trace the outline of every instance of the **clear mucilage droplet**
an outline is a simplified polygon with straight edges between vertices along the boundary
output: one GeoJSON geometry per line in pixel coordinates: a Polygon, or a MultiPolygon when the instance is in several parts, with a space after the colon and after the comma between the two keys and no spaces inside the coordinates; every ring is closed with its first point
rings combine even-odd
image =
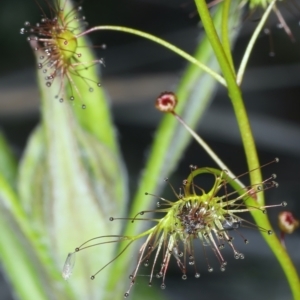
{"type": "Polygon", "coordinates": [[[73,252],[68,254],[67,258],[63,267],[62,273],[62,277],[66,280],[68,280],[72,274],[75,263],[75,253],[77,252],[73,252]]]}

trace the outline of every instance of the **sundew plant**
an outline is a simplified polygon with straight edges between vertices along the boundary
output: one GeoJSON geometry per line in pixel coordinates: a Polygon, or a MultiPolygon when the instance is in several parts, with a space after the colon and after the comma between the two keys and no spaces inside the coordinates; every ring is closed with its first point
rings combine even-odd
{"type": "Polygon", "coordinates": [[[41,120],[29,139],[21,160],[18,165],[4,136],[0,139],[0,214],[0,256],[3,269],[16,299],[119,299],[123,298],[142,299],[165,299],[168,280],[170,264],[177,266],[183,280],[180,284],[185,289],[185,280],[194,277],[201,296],[201,281],[203,274],[215,270],[226,272],[232,262],[227,262],[229,254],[237,260],[245,260],[248,241],[246,231],[250,229],[262,235],[269,248],[269,256],[274,255],[282,269],[290,290],[289,298],[300,299],[300,287],[298,274],[283,244],[278,238],[269,220],[267,210],[280,210],[288,204],[285,200],[272,205],[265,204],[264,191],[278,187],[275,173],[263,178],[260,170],[280,161],[272,157],[268,162],[260,162],[241,88],[249,59],[256,42],[270,15],[274,14],[292,41],[293,36],[278,7],[277,1],[240,1],[228,0],[218,1],[213,8],[203,0],[195,0],[196,11],[201,21],[200,38],[194,53],[190,54],[161,38],[135,28],[110,25],[88,26],[81,6],[68,0],[36,1],[41,18],[37,23],[24,17],[24,24],[20,29],[21,37],[26,37],[36,59],[37,79],[40,92],[41,120]],[[105,45],[92,45],[88,38],[89,33],[100,34],[104,31],[136,36],[176,54],[187,64],[176,89],[169,91],[170,87],[153,96],[153,105],[163,117],[157,128],[134,195],[128,195],[128,177],[114,126],[105,88],[99,75],[99,69],[105,65],[105,59],[95,57],[93,47],[105,48],[105,45]],[[233,174],[230,163],[223,161],[195,130],[196,126],[218,86],[226,90],[236,118],[248,168],[243,174],[233,174]],[[240,61],[234,64],[232,48],[246,9],[261,11],[261,15],[240,61]],[[171,178],[189,143],[193,138],[212,160],[214,165],[204,166],[194,157],[180,186],[172,186],[171,178]],[[162,181],[170,189],[172,197],[162,196],[162,181]],[[209,188],[203,186],[205,175],[214,180],[209,188]],[[241,239],[245,245],[236,247],[236,239],[241,239]],[[214,254],[215,262],[210,258],[210,253],[214,254]],[[230,249],[230,254],[224,252],[224,248],[230,249]]]}

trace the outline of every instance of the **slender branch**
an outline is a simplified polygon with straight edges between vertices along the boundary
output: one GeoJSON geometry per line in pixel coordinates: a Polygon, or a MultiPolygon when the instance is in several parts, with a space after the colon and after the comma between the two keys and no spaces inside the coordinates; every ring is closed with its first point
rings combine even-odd
{"type": "Polygon", "coordinates": [[[273,0],[269,5],[254,32],[253,33],[251,38],[248,44],[242,59],[239,69],[237,73],[237,77],[236,81],[239,86],[241,85],[245,71],[251,53],[253,49],[255,43],[266,21],[276,2],[276,0],[273,0]]]}
{"type": "Polygon", "coordinates": [[[233,72],[235,72],[232,55],[231,52],[231,47],[230,42],[228,26],[229,28],[229,16],[230,12],[231,0],[224,0],[223,3],[222,17],[221,36],[223,48],[229,63],[233,72]]]}
{"type": "MultiPolygon", "coordinates": [[[[229,96],[232,102],[235,113],[238,123],[247,160],[249,170],[256,170],[250,173],[251,183],[254,184],[261,182],[262,178],[259,168],[259,163],[254,140],[250,126],[246,110],[243,101],[240,89],[236,82],[236,79],[221,43],[218,35],[216,31],[208,9],[205,0],[195,0],[196,5],[202,21],[204,28],[209,39],[227,83],[228,91],[229,96]]],[[[263,194],[261,192],[258,201],[261,206],[264,202],[263,194]]]]}
{"type": "Polygon", "coordinates": [[[97,26],[87,30],[81,33],[76,36],[78,38],[89,33],[96,31],[110,30],[115,31],[124,32],[139,36],[157,43],[184,58],[191,63],[198,66],[201,69],[209,74],[218,81],[221,85],[226,86],[226,82],[223,77],[202,63],[186,52],[168,42],[153,35],[134,29],[126,27],[117,26],[109,25],[103,26],[97,26]]]}

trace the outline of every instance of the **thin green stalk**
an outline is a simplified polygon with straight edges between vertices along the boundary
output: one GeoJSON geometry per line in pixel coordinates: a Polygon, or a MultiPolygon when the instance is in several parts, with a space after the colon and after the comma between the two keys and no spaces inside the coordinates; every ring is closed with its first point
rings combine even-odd
{"type": "MultiPolygon", "coordinates": [[[[206,3],[205,0],[195,0],[196,5],[203,24],[204,28],[212,46],[219,63],[228,87],[228,93],[233,105],[233,106],[241,134],[249,169],[254,171],[250,173],[251,184],[255,184],[262,181],[261,170],[260,172],[258,158],[254,140],[243,101],[240,89],[236,82],[236,79],[232,71],[224,50],[217,34],[206,3]]],[[[267,238],[263,235],[268,244],[282,267],[290,286],[294,299],[300,299],[300,292],[298,275],[287,253],[275,236],[267,238]]],[[[267,217],[261,217],[254,213],[252,214],[256,222],[259,226],[271,228],[267,217]]],[[[264,201],[263,193],[259,193],[257,196],[257,202],[261,205],[263,205],[264,201]]]]}
{"type": "Polygon", "coordinates": [[[90,29],[77,35],[77,39],[79,37],[95,31],[106,30],[110,30],[124,32],[139,36],[152,41],[159,44],[164,47],[165,47],[175,53],[184,58],[191,63],[197,66],[209,74],[214,78],[222,85],[226,86],[226,82],[223,77],[208,67],[204,64],[200,62],[192,56],[186,52],[166,41],[150,34],[134,29],[125,27],[109,25],[104,25],[106,26],[97,26],[90,29]]]}
{"type": "MultiPolygon", "coordinates": [[[[204,28],[209,39],[227,83],[229,97],[232,102],[240,130],[245,151],[249,170],[258,169],[250,173],[251,183],[254,184],[262,181],[262,177],[259,168],[259,163],[255,145],[251,129],[239,86],[237,85],[235,76],[233,72],[215,28],[205,1],[203,0],[195,0],[204,28]]],[[[264,203],[262,195],[259,201],[260,206],[264,203]]]]}
{"type": "Polygon", "coordinates": [[[242,59],[237,75],[236,81],[239,86],[241,85],[245,71],[251,53],[253,49],[255,43],[266,21],[274,6],[277,0],[273,0],[269,5],[259,23],[252,35],[252,36],[248,44],[242,59]]]}
{"type": "Polygon", "coordinates": [[[230,40],[229,33],[229,16],[230,12],[231,0],[224,0],[223,3],[222,17],[221,34],[222,44],[227,58],[233,72],[235,72],[231,50],[230,40]]]}

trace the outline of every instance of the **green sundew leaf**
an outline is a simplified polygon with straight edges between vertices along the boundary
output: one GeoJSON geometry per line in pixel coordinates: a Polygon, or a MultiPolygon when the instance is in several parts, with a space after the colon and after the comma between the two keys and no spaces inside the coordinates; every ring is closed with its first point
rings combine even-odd
{"type": "Polygon", "coordinates": [[[16,158],[14,156],[3,133],[0,130],[0,173],[2,174],[12,187],[15,187],[16,182],[17,166],[16,158]]]}
{"type": "MultiPolygon", "coordinates": [[[[154,194],[159,194],[162,187],[163,178],[167,177],[175,168],[183,152],[192,138],[189,134],[171,115],[165,115],[156,132],[155,138],[150,153],[140,184],[135,196],[130,214],[133,215],[140,211],[149,209],[153,203],[145,196],[145,192],[150,192],[154,194]]],[[[194,65],[189,65],[184,73],[175,93],[178,97],[179,103],[175,111],[188,123],[190,127],[195,128],[212,99],[216,89],[217,85],[214,79],[194,65]]],[[[193,56],[214,70],[218,69],[218,65],[208,40],[202,33],[198,46],[193,56]]],[[[237,35],[238,30],[235,30],[240,22],[241,11],[233,7],[232,21],[230,28],[233,40],[237,35]]],[[[124,272],[124,268],[128,268],[126,254],[115,262],[113,272],[124,272]]],[[[219,29],[221,22],[222,8],[220,5],[216,10],[214,18],[215,24],[219,29]]],[[[124,234],[129,235],[135,235],[140,228],[129,223],[124,234]]],[[[112,281],[110,287],[119,283],[112,281]]]]}

